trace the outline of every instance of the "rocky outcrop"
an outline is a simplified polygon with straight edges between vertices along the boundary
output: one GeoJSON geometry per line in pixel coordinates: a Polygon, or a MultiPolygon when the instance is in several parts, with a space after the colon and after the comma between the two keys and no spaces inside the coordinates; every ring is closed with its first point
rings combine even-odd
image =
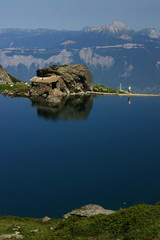
{"type": "Polygon", "coordinates": [[[52,66],[37,70],[37,76],[33,78],[30,80],[32,84],[31,91],[32,92],[30,92],[32,96],[34,95],[43,96],[45,97],[49,95],[53,95],[55,96],[81,92],[92,91],[93,89],[93,81],[92,76],[89,70],[86,66],[79,64],[75,64],[77,65],[52,65],[52,66]]]}
{"type": "Polygon", "coordinates": [[[71,212],[64,215],[63,218],[65,218],[65,219],[73,215],[76,215],[82,217],[90,217],[95,215],[102,214],[107,215],[115,213],[115,211],[109,210],[107,210],[100,206],[99,205],[89,204],[90,205],[86,205],[78,209],[76,209],[72,211],[71,212]]]}
{"type": "Polygon", "coordinates": [[[51,220],[52,219],[47,216],[45,216],[42,220],[43,223],[47,222],[51,220]]]}
{"type": "Polygon", "coordinates": [[[5,69],[4,70],[0,64],[0,84],[13,84],[13,83],[10,76],[9,75],[9,74],[5,69]]]}
{"type": "Polygon", "coordinates": [[[11,76],[8,72],[9,71],[6,71],[0,64],[0,84],[11,84],[11,85],[17,82],[19,82],[21,81],[11,76]]]}
{"type": "Polygon", "coordinates": [[[23,239],[23,235],[21,235],[20,231],[21,233],[21,227],[16,224],[14,225],[12,230],[15,232],[11,234],[8,234],[0,235],[0,240],[9,239],[23,239]]]}

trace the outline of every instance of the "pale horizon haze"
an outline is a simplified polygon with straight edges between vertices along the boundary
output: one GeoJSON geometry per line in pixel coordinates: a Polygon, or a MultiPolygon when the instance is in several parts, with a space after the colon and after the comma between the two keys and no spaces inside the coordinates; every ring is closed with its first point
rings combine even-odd
{"type": "Polygon", "coordinates": [[[91,27],[96,26],[102,26],[111,23],[115,21],[119,21],[124,23],[132,29],[137,30],[148,28],[155,28],[160,31],[160,0],[97,0],[50,0],[0,0],[1,5],[0,10],[0,29],[9,28],[22,28],[26,29],[45,28],[60,30],[80,30],[87,26],[91,27]]]}

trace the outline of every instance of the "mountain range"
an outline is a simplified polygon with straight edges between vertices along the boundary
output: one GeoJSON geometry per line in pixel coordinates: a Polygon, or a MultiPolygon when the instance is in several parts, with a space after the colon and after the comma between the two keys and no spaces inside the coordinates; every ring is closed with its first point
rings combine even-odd
{"type": "Polygon", "coordinates": [[[119,88],[120,82],[125,90],[130,84],[135,92],[145,92],[160,93],[160,32],[155,29],[146,29],[139,31],[135,31],[131,29],[123,23],[119,22],[114,22],[114,23],[98,27],[87,27],[79,31],[61,31],[49,29],[4,29],[0,30],[0,64],[16,77],[24,81],[27,81],[36,74],[37,68],[42,68],[54,64],[73,64],[80,63],[88,66],[92,74],[95,83],[107,85],[109,87],[119,88]]]}

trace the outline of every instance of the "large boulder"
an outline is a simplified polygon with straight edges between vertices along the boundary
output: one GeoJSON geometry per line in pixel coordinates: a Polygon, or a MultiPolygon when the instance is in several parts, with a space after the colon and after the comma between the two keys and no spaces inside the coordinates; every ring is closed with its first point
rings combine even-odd
{"type": "Polygon", "coordinates": [[[89,204],[90,205],[86,205],[78,209],[76,209],[72,211],[71,212],[64,215],[63,218],[65,218],[65,219],[73,215],[76,215],[82,217],[90,217],[96,215],[102,214],[107,215],[115,213],[115,211],[109,210],[107,210],[100,206],[99,205],[89,204]]]}
{"type": "Polygon", "coordinates": [[[44,78],[50,77],[54,75],[60,76],[60,79],[56,82],[58,82],[57,87],[58,88],[63,92],[66,93],[71,92],[75,92],[92,91],[93,89],[93,81],[92,76],[89,70],[86,66],[80,64],[77,64],[73,65],[53,65],[49,67],[47,67],[43,69],[38,69],[37,72],[37,77],[44,78]]]}
{"type": "Polygon", "coordinates": [[[13,84],[17,82],[19,82],[21,81],[11,76],[8,72],[9,71],[6,71],[0,64],[0,84],[13,84]]]}

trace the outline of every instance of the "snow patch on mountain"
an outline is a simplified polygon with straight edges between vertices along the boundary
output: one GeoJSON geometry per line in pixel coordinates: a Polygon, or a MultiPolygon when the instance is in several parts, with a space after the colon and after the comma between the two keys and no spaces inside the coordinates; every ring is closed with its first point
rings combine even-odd
{"type": "Polygon", "coordinates": [[[131,49],[135,48],[134,49],[140,48],[144,48],[144,45],[142,44],[126,43],[124,44],[115,45],[101,46],[96,46],[96,49],[101,49],[105,48],[103,49],[108,48],[120,48],[131,49]]]}
{"type": "Polygon", "coordinates": [[[114,23],[103,26],[90,28],[89,28],[85,31],[88,32],[95,32],[93,31],[101,32],[108,31],[112,33],[117,33],[125,31],[130,31],[130,28],[128,26],[121,22],[112,22],[114,23]]]}
{"type": "Polygon", "coordinates": [[[105,68],[109,69],[114,66],[115,61],[113,57],[109,56],[105,56],[105,57],[100,55],[96,53],[93,53],[93,50],[90,48],[84,48],[80,50],[79,55],[82,60],[87,64],[89,64],[95,67],[97,67],[99,64],[102,68],[107,67],[105,68]]]}
{"type": "Polygon", "coordinates": [[[61,45],[63,46],[64,44],[64,46],[72,44],[75,44],[77,42],[70,40],[68,40],[60,44],[61,45]]]}
{"type": "Polygon", "coordinates": [[[126,34],[122,34],[119,38],[125,40],[132,40],[132,37],[126,34]]]}
{"type": "Polygon", "coordinates": [[[154,38],[155,39],[160,37],[160,32],[158,32],[158,31],[154,29],[150,29],[149,34],[148,34],[150,38],[154,38]]]}
{"type": "Polygon", "coordinates": [[[0,64],[5,68],[9,67],[7,66],[12,66],[16,67],[20,64],[22,64],[28,67],[28,68],[33,64],[38,67],[41,68],[42,68],[47,65],[56,64],[71,64],[72,62],[72,53],[67,51],[64,49],[57,55],[52,56],[49,58],[48,59],[36,58],[31,55],[27,56],[19,55],[7,56],[3,50],[0,50],[0,64]]]}
{"type": "Polygon", "coordinates": [[[153,28],[149,29],[145,29],[139,32],[142,36],[147,36],[151,38],[153,43],[153,39],[157,39],[160,38],[160,32],[153,28]]]}

